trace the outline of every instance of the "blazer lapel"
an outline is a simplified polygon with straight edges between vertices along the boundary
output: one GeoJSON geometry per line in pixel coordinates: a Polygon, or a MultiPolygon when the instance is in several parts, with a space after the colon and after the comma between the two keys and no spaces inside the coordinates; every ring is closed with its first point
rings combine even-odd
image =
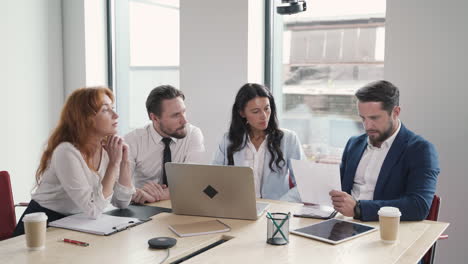
{"type": "MultiPolygon", "coordinates": [[[[246,166],[245,157],[245,153],[247,146],[245,145],[246,143],[246,139],[245,136],[241,146],[243,146],[240,151],[234,152],[233,155],[234,166],[246,166]]],[[[226,148],[226,154],[227,152],[227,146],[226,148]]]]}
{"type": "Polygon", "coordinates": [[[233,155],[234,165],[237,166],[246,166],[245,157],[245,148],[241,150],[234,153],[233,155]]]}
{"type": "Polygon", "coordinates": [[[346,177],[343,177],[343,181],[342,185],[343,187],[343,191],[348,191],[349,189],[349,193],[350,193],[354,183],[354,179],[356,174],[357,168],[363,154],[367,146],[367,137],[363,137],[362,141],[357,143],[357,146],[354,151],[350,152],[348,161],[347,161],[349,165],[347,170],[345,171],[346,177]]]}
{"type": "Polygon", "coordinates": [[[400,132],[396,137],[392,145],[385,158],[381,168],[375,188],[374,193],[374,200],[378,199],[378,195],[383,193],[384,188],[387,181],[389,177],[392,168],[398,161],[401,156],[401,154],[407,146],[408,136],[408,132],[406,128],[401,124],[400,132]]]}

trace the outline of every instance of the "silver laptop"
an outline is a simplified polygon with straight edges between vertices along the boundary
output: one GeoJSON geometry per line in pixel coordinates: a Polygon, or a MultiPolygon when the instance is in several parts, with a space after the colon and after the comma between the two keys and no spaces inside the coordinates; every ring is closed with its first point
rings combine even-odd
{"type": "Polygon", "coordinates": [[[269,204],[265,203],[256,202],[253,171],[248,167],[205,165],[173,163],[166,163],[165,165],[170,193],[173,213],[178,214],[230,218],[255,220],[262,215],[269,204]]]}

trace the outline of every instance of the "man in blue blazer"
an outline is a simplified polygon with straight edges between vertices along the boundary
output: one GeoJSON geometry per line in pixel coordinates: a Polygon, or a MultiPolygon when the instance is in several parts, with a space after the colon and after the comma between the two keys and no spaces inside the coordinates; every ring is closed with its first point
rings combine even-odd
{"type": "Polygon", "coordinates": [[[427,217],[436,188],[437,178],[439,172],[438,157],[436,149],[431,143],[407,129],[398,118],[400,112],[398,88],[386,81],[377,81],[367,85],[356,92],[356,96],[358,100],[358,111],[367,133],[350,139],[345,147],[341,164],[341,173],[342,191],[334,190],[330,192],[335,209],[344,215],[365,221],[373,221],[378,220],[378,210],[384,206],[391,206],[399,208],[402,214],[401,220],[422,220],[427,217]]]}

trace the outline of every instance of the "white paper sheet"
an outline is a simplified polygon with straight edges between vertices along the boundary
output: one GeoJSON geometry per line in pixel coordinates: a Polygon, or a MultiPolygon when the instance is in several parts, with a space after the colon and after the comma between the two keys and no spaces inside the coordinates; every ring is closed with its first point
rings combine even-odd
{"type": "Polygon", "coordinates": [[[339,164],[319,163],[306,160],[292,160],[292,165],[298,190],[302,200],[301,202],[332,206],[332,201],[329,195],[330,190],[341,190],[341,186],[339,164]]]}

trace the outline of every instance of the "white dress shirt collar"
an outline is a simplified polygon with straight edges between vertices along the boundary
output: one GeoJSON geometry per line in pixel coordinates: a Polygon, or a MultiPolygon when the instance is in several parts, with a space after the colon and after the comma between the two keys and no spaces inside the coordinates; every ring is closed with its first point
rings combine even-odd
{"type": "MultiPolygon", "coordinates": [[[[156,144],[165,144],[162,141],[163,137],[156,131],[153,124],[151,124],[150,128],[150,132],[151,136],[156,144]]],[[[174,143],[177,143],[178,138],[171,137],[171,138],[174,143]]]]}
{"type": "MultiPolygon", "coordinates": [[[[388,138],[382,143],[380,148],[382,148],[389,149],[392,145],[394,141],[400,130],[401,126],[401,122],[398,118],[398,127],[396,131],[388,138]]],[[[370,149],[374,149],[376,148],[378,149],[380,147],[373,146],[368,137],[367,139],[368,145],[366,146],[370,149]]]]}
{"type": "MultiPolygon", "coordinates": [[[[163,152],[166,145],[162,141],[162,136],[154,129],[153,124],[149,123],[143,127],[136,129],[125,135],[125,140],[130,148],[129,154],[130,168],[133,174],[135,187],[142,188],[144,184],[150,181],[160,184],[162,179],[162,172],[163,152]]],[[[193,162],[199,162],[205,154],[205,150],[203,142],[203,136],[199,128],[187,123],[186,126],[187,134],[184,138],[176,139],[172,138],[172,142],[170,145],[172,162],[184,163],[193,162]]]]}

